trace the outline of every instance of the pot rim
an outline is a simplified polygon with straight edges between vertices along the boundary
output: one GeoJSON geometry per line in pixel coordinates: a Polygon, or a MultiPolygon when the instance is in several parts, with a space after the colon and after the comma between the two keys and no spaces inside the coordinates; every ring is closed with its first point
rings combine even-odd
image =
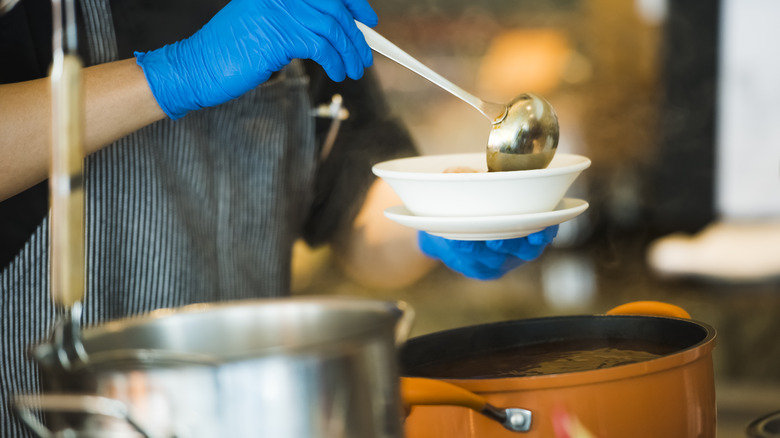
{"type": "MultiPolygon", "coordinates": [[[[666,371],[687,365],[696,361],[709,358],[714,348],[718,332],[712,326],[695,320],[664,316],[592,314],[586,315],[553,316],[520,320],[531,322],[558,320],[564,321],[576,318],[631,318],[654,319],[669,319],[695,325],[705,330],[706,334],[704,338],[692,345],[670,354],[644,361],[601,369],[535,376],[502,377],[492,378],[449,378],[427,377],[454,384],[478,393],[497,393],[524,390],[569,387],[627,379],[666,371]]],[[[498,322],[458,328],[452,330],[473,328],[482,325],[499,324],[503,322],[498,322]]]]}
{"type": "MultiPolygon", "coordinates": [[[[414,315],[413,309],[404,302],[340,296],[300,296],[292,297],[265,298],[198,303],[178,307],[157,309],[141,315],[124,317],[82,328],[82,341],[89,359],[86,363],[79,365],[78,370],[94,371],[101,368],[110,369],[120,363],[130,367],[135,366],[151,367],[212,366],[249,359],[278,355],[281,351],[289,355],[302,354],[315,349],[325,349],[349,339],[357,338],[377,331],[382,326],[379,315],[395,321],[397,330],[401,321],[414,315]],[[218,317],[224,317],[229,312],[239,311],[243,317],[252,316],[257,311],[280,311],[300,309],[310,306],[316,308],[330,308],[345,311],[364,311],[376,315],[375,323],[366,327],[346,327],[343,333],[322,339],[297,339],[294,345],[272,344],[255,348],[248,348],[229,353],[208,353],[174,349],[138,346],[102,348],[94,349],[94,343],[102,338],[157,325],[167,329],[170,324],[188,324],[187,319],[210,313],[218,317]]],[[[30,347],[30,353],[39,365],[49,368],[58,363],[58,349],[48,338],[30,347]]]]}
{"type": "MultiPolygon", "coordinates": [[[[378,313],[408,311],[408,305],[402,301],[380,300],[359,297],[333,296],[321,296],[305,296],[266,298],[260,298],[214,302],[194,303],[178,307],[164,308],[157,309],[138,316],[129,316],[82,328],[85,341],[107,334],[135,327],[158,323],[164,323],[168,320],[176,318],[185,318],[189,316],[207,313],[217,313],[237,308],[249,309],[257,307],[261,308],[276,307],[283,309],[301,305],[322,306],[344,309],[368,310],[378,313]]],[[[361,333],[359,329],[354,333],[361,333]]]]}

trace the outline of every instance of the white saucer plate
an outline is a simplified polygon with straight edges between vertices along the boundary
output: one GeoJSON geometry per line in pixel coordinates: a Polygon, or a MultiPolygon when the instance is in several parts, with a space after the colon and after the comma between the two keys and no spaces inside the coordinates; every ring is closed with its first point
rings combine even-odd
{"type": "Polygon", "coordinates": [[[523,237],[546,228],[572,219],[584,212],[589,206],[588,202],[581,199],[571,198],[564,198],[553,210],[548,212],[512,215],[468,217],[448,217],[414,216],[405,206],[395,206],[386,209],[384,213],[387,218],[402,225],[426,232],[430,234],[454,240],[496,240],[523,237]]]}

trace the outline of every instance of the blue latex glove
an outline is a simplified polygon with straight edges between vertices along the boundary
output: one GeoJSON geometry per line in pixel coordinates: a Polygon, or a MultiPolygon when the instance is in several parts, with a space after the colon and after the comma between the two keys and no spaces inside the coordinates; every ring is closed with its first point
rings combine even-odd
{"type": "Polygon", "coordinates": [[[539,257],[557,234],[558,226],[556,225],[521,238],[502,240],[478,241],[466,241],[450,240],[423,232],[419,232],[418,237],[419,246],[423,252],[430,257],[440,260],[451,269],[468,277],[483,280],[490,280],[499,278],[511,270],[526,262],[534,260],[539,257]]]}
{"type": "Polygon", "coordinates": [[[281,69],[293,59],[312,59],[322,66],[332,80],[341,81],[347,76],[357,80],[373,61],[372,52],[354,21],[356,19],[369,26],[376,26],[377,16],[366,0],[233,0],[220,11],[202,28],[189,38],[153,51],[135,54],[156,99],[167,115],[173,119],[181,117],[189,111],[219,104],[240,96],[268,79],[272,73],[281,69]]]}

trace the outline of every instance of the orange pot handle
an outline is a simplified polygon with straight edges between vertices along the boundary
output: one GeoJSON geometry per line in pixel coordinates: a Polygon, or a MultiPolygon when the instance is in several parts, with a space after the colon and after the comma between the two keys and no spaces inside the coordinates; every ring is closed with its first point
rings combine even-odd
{"type": "Polygon", "coordinates": [[[690,315],[687,311],[680,307],[672,304],[656,301],[636,301],[617,306],[607,312],[608,315],[642,315],[657,316],[674,317],[686,319],[691,319],[690,315]]]}
{"type": "Polygon", "coordinates": [[[453,384],[439,380],[414,377],[402,377],[400,382],[401,396],[406,406],[423,405],[444,405],[465,407],[474,410],[487,417],[503,425],[506,429],[518,432],[525,432],[529,430],[532,422],[532,413],[526,409],[514,408],[498,408],[488,403],[486,399],[479,395],[453,384]]]}
{"type": "Polygon", "coordinates": [[[410,406],[419,405],[450,405],[466,407],[474,410],[481,411],[487,403],[486,399],[476,394],[458,386],[442,381],[431,379],[412,377],[401,377],[401,395],[404,402],[410,406]]]}

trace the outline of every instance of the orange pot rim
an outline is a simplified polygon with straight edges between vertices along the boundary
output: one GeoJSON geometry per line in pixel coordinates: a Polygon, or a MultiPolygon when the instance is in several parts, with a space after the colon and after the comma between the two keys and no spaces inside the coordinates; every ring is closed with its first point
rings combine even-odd
{"type": "MultiPolygon", "coordinates": [[[[674,369],[705,358],[709,360],[715,345],[717,335],[715,329],[711,326],[694,320],[671,317],[665,317],[641,315],[621,315],[621,317],[672,319],[680,320],[703,327],[707,332],[705,338],[693,345],[677,352],[657,358],[640,362],[601,369],[567,373],[533,376],[490,378],[433,378],[450,383],[478,393],[496,393],[578,386],[633,378],[674,369]]],[[[609,315],[591,315],[599,317],[613,317],[609,315]]]]}

